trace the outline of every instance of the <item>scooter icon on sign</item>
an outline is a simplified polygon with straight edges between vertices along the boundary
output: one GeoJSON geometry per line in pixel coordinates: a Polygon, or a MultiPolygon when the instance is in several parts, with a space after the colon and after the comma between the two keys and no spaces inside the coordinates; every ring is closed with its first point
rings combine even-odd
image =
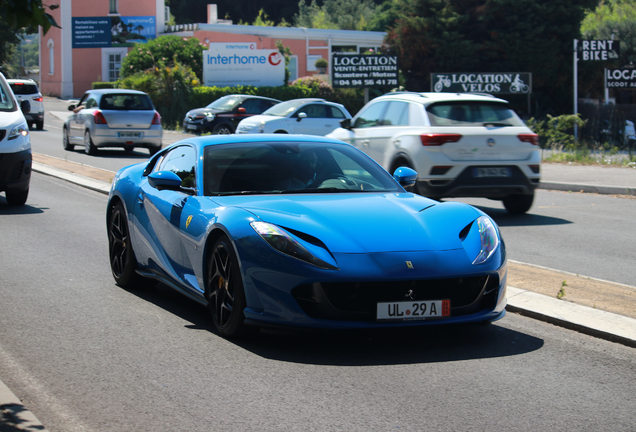
{"type": "Polygon", "coordinates": [[[451,85],[451,81],[449,77],[445,75],[439,75],[438,78],[438,82],[435,83],[434,87],[434,91],[436,92],[440,92],[442,91],[444,87],[450,87],[451,85]]]}

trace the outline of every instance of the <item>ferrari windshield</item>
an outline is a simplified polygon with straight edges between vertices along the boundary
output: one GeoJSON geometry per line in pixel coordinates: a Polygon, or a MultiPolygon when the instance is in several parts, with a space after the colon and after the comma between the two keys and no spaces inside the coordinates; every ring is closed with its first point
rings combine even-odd
{"type": "Polygon", "coordinates": [[[260,142],[207,146],[204,151],[204,193],[209,196],[224,195],[305,193],[371,192],[404,192],[391,176],[363,153],[346,144],[296,142],[270,143],[260,142]]]}

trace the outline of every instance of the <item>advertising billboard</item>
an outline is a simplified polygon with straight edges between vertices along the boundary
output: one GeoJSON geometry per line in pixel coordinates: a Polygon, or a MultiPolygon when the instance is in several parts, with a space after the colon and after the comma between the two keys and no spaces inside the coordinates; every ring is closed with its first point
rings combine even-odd
{"type": "Polygon", "coordinates": [[[357,55],[334,53],[332,57],[332,62],[331,75],[334,88],[367,88],[391,86],[398,86],[398,60],[397,56],[378,55],[357,55]]]}
{"type": "Polygon", "coordinates": [[[131,46],[135,43],[145,42],[156,37],[156,20],[154,16],[114,16],[110,17],[72,17],[72,48],[97,48],[127,46],[131,46]]]}
{"type": "Polygon", "coordinates": [[[260,86],[280,86],[284,84],[285,74],[285,58],[275,49],[257,49],[257,43],[211,43],[208,50],[203,51],[203,82],[205,86],[215,86],[219,87],[243,85],[260,86]]]}

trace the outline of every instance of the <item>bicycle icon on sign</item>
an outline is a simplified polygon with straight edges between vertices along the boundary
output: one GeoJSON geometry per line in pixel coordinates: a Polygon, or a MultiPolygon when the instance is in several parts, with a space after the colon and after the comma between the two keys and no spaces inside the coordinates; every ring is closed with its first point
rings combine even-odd
{"type": "Polygon", "coordinates": [[[511,84],[510,87],[510,91],[513,93],[528,93],[529,90],[529,86],[522,81],[519,74],[517,74],[514,80],[511,84]]]}
{"type": "Polygon", "coordinates": [[[451,85],[451,81],[449,77],[444,75],[439,75],[438,77],[438,81],[434,86],[434,91],[436,92],[440,92],[442,91],[444,87],[450,87],[451,85]]]}

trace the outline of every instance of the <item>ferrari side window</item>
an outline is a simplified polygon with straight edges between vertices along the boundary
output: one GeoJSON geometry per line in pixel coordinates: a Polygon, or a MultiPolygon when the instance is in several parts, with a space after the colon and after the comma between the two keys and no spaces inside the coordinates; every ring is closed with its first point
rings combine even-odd
{"type": "Polygon", "coordinates": [[[179,146],[168,152],[161,162],[158,169],[160,171],[170,171],[178,175],[182,180],[182,187],[189,188],[196,188],[196,179],[195,172],[196,156],[194,150],[188,146],[179,146]]]}

